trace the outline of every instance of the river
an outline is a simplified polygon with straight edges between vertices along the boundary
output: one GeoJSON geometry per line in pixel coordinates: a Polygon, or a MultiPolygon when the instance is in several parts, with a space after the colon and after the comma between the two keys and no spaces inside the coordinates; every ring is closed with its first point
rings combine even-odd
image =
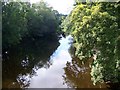
{"type": "Polygon", "coordinates": [[[31,42],[27,42],[32,46],[21,45],[23,46],[22,48],[20,44],[20,48],[18,50],[18,46],[14,48],[13,48],[9,51],[5,52],[4,58],[3,61],[3,88],[106,88],[106,85],[104,84],[99,84],[95,86],[92,83],[90,74],[90,70],[89,65],[82,65],[79,59],[76,58],[71,55],[70,51],[72,47],[73,39],[71,35],[70,35],[66,37],[62,37],[59,41],[59,45],[58,42],[50,42],[50,40],[47,44],[43,44],[46,42],[42,41],[42,46],[38,44],[34,45],[36,43],[31,42]]]}
{"type": "Polygon", "coordinates": [[[48,69],[44,68],[44,67],[37,70],[36,72],[37,76],[33,76],[31,80],[31,82],[29,88],[65,88],[68,86],[64,84],[63,83],[63,79],[62,75],[64,75],[64,71],[63,67],[65,67],[67,61],[71,61],[72,59],[68,51],[69,47],[70,48],[72,40],[72,37],[70,36],[65,37],[67,38],[62,37],[60,41],[58,42],[60,42],[60,46],[57,49],[50,57],[50,63],[52,64],[48,69]]]}

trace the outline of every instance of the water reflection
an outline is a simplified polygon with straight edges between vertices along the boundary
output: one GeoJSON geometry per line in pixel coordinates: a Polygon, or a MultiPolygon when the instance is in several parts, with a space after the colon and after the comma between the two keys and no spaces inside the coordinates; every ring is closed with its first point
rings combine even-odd
{"type": "Polygon", "coordinates": [[[67,83],[68,87],[75,88],[106,88],[106,84],[102,83],[104,84],[101,84],[93,85],[93,82],[91,80],[90,69],[89,65],[91,64],[93,59],[92,58],[88,60],[85,62],[83,62],[76,57],[75,56],[72,60],[72,62],[67,62],[65,69],[64,67],[65,72],[64,77],[63,75],[66,85],[67,83]]]}
{"type": "Polygon", "coordinates": [[[75,49],[76,48],[72,47],[73,39],[70,35],[66,37],[62,37],[59,41],[59,43],[57,40],[53,41],[53,40],[47,38],[45,41],[45,39],[39,40],[26,40],[21,44],[17,46],[12,48],[3,54],[3,88],[26,88],[24,87],[31,88],[106,88],[106,85],[104,84],[97,84],[95,87],[92,83],[90,73],[90,69],[89,65],[91,64],[93,59],[90,59],[85,62],[84,63],[74,56],[75,50],[75,49]]]}
{"type": "Polygon", "coordinates": [[[2,87],[5,88],[19,88],[28,87],[30,83],[30,78],[35,75],[36,75],[36,70],[44,66],[44,68],[49,68],[51,64],[50,63],[49,61],[50,57],[52,54],[56,49],[59,45],[58,39],[55,37],[54,36],[54,40],[51,38],[43,38],[38,40],[34,40],[27,38],[25,38],[23,42],[22,42],[18,45],[13,47],[6,51],[3,51],[2,57],[3,59],[2,64],[3,68],[2,73],[3,74],[2,81],[2,87]]]}
{"type": "Polygon", "coordinates": [[[67,88],[67,85],[63,83],[63,79],[62,75],[64,74],[64,70],[63,67],[65,67],[67,61],[71,61],[71,57],[68,51],[69,47],[70,48],[72,41],[73,40],[69,40],[73,38],[71,36],[67,36],[66,38],[62,37],[63,38],[59,41],[60,43],[60,45],[50,58],[50,61],[52,64],[48,69],[44,68],[45,67],[39,69],[38,71],[37,69],[37,76],[33,76],[33,78],[31,80],[29,88],[67,88]]]}

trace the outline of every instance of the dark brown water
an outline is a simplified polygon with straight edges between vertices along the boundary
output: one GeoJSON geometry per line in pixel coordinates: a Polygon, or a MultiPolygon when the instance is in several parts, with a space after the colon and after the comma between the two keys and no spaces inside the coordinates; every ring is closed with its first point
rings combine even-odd
{"type": "Polygon", "coordinates": [[[73,41],[73,38],[70,36],[65,37],[67,38],[62,37],[59,41],[59,43],[56,41],[38,41],[37,43],[29,41],[27,44],[20,45],[16,47],[12,48],[8,51],[4,53],[3,60],[3,88],[25,88],[23,87],[30,88],[106,88],[106,85],[104,84],[97,84],[95,87],[92,83],[90,73],[89,63],[93,62],[91,61],[93,60],[87,60],[89,61],[85,63],[87,64],[82,64],[82,62],[78,59],[76,57],[72,57],[73,55],[69,53],[70,51],[74,52],[75,51],[70,49],[73,41]]]}

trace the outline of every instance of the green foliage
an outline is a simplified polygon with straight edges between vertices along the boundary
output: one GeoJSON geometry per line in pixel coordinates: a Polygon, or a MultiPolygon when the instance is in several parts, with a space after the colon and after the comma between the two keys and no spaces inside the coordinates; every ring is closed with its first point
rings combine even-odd
{"type": "Polygon", "coordinates": [[[81,61],[87,58],[94,57],[94,55],[97,55],[97,57],[94,61],[92,65],[91,74],[93,82],[94,80],[94,84],[97,82],[101,82],[106,81],[104,82],[110,81],[114,83],[116,82],[120,82],[120,59],[119,54],[120,56],[120,48],[119,50],[120,41],[119,36],[120,38],[120,30],[119,26],[120,21],[119,14],[120,13],[118,9],[120,8],[120,6],[117,2],[115,3],[87,3],[81,4],[83,3],[77,3],[71,14],[69,15],[63,23],[64,31],[66,31],[68,33],[72,34],[76,42],[74,45],[76,47],[76,51],[75,55],[79,57],[81,61]]]}
{"type": "Polygon", "coordinates": [[[27,23],[26,16],[27,13],[27,9],[25,9],[27,4],[28,3],[16,2],[2,2],[2,26],[3,42],[3,47],[8,47],[9,45],[18,43],[21,39],[23,35],[27,30],[26,27],[27,23]]]}
{"type": "Polygon", "coordinates": [[[47,7],[47,5],[43,2],[41,2],[37,4],[33,4],[31,8],[30,9],[29,13],[28,14],[28,29],[31,36],[36,36],[34,37],[38,36],[42,36],[49,33],[56,33],[57,30],[59,25],[59,21],[57,17],[58,12],[54,10],[52,10],[52,8],[47,7]]]}
{"type": "Polygon", "coordinates": [[[59,25],[61,21],[61,19],[59,19],[60,15],[58,12],[59,11],[54,10],[50,7],[48,7],[42,0],[41,2],[33,4],[31,4],[28,2],[3,2],[2,5],[2,15],[3,23],[2,21],[3,29],[2,27],[3,37],[3,49],[6,48],[10,47],[17,44],[23,40],[23,38],[28,37],[35,39],[38,38],[39,40],[39,38],[44,36],[45,37],[50,36],[51,38],[51,35],[54,36],[60,31],[60,29],[59,25]]]}

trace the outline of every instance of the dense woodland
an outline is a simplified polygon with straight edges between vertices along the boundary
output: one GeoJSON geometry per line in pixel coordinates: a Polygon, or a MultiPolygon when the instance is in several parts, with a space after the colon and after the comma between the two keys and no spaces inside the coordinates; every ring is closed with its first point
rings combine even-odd
{"type": "Polygon", "coordinates": [[[112,3],[106,2],[95,2],[97,3],[90,2],[86,2],[82,3],[78,1],[80,0],[75,0],[74,8],[73,9],[70,14],[66,16],[66,15],[59,14],[58,11],[54,10],[50,7],[48,7],[46,3],[42,2],[41,2],[37,4],[31,4],[27,2],[3,2],[2,5],[2,27],[3,49],[6,49],[10,47],[19,43],[27,37],[31,40],[39,39],[43,37],[47,37],[56,36],[62,32],[66,32],[66,35],[71,34],[74,38],[75,41],[73,45],[76,49],[75,54],[79,59],[79,60],[84,61],[89,60],[89,58],[93,58],[93,63],[90,65],[91,69],[90,74],[91,72],[91,79],[93,82],[93,84],[106,82],[107,83],[120,83],[120,4],[116,2],[112,3]]]}

